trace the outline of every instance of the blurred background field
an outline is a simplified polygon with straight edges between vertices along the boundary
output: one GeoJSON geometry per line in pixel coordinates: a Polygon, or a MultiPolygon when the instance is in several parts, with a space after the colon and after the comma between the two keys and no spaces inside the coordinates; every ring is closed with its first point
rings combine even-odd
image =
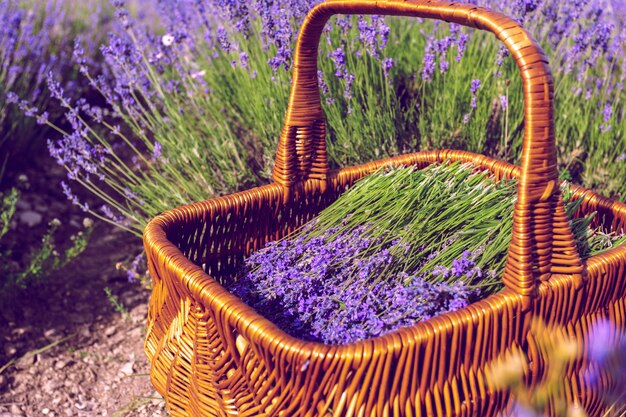
{"type": "MultiPolygon", "coordinates": [[[[290,83],[292,51],[299,24],[316,0],[86,0],[0,0],[0,336],[2,340],[0,383],[0,411],[14,415],[129,415],[164,412],[145,375],[148,369],[141,348],[148,284],[139,236],[150,218],[166,209],[270,182],[274,152],[286,107],[290,83]],[[79,390],[74,393],[55,386],[59,373],[79,390]],[[102,394],[103,386],[115,387],[112,393],[102,394]]],[[[513,61],[493,36],[452,25],[411,18],[333,17],[323,37],[318,78],[329,128],[327,140],[331,165],[339,167],[413,151],[444,148],[467,149],[517,163],[523,130],[521,81],[513,61]]],[[[626,3],[622,0],[549,1],[545,0],[476,1],[515,17],[536,36],[550,57],[555,83],[555,119],[560,176],[623,201],[626,197],[626,91],[626,3]]]]}

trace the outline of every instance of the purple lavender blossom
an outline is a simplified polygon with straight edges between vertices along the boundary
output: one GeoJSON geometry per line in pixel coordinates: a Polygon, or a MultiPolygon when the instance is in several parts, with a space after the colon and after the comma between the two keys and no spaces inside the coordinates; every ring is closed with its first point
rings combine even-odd
{"type": "Polygon", "coordinates": [[[80,130],[77,130],[72,133],[65,135],[60,139],[56,141],[48,140],[47,144],[50,155],[55,159],[59,165],[65,166],[68,170],[68,178],[73,179],[84,177],[88,180],[90,174],[94,174],[103,179],[100,169],[105,163],[105,157],[108,152],[108,150],[100,145],[92,145],[85,139],[86,133],[80,130]]]}
{"type": "Polygon", "coordinates": [[[101,206],[100,206],[99,210],[107,219],[111,220],[115,223],[118,224],[122,224],[124,220],[124,217],[115,214],[109,205],[103,205],[101,206]]]}
{"type": "Polygon", "coordinates": [[[443,60],[439,62],[440,73],[442,74],[446,73],[449,68],[450,65],[448,61],[444,60],[443,60]]]}
{"type": "Polygon", "coordinates": [[[335,75],[338,78],[343,78],[345,74],[346,70],[346,59],[345,54],[342,48],[338,48],[333,51],[329,53],[329,56],[335,65],[336,70],[335,75]]]}
{"type": "Polygon", "coordinates": [[[154,142],[153,153],[153,158],[156,162],[157,161],[163,158],[162,151],[162,146],[160,142],[156,141],[154,142]]]}
{"type": "Polygon", "coordinates": [[[239,60],[241,67],[245,69],[248,68],[249,62],[249,58],[247,53],[243,52],[242,51],[239,55],[239,60]]]}
{"type": "Polygon", "coordinates": [[[39,125],[44,125],[48,123],[49,116],[49,112],[48,114],[47,110],[36,116],[36,123],[39,125]]]}
{"type": "Polygon", "coordinates": [[[75,205],[81,208],[81,210],[85,211],[85,212],[89,211],[89,207],[88,203],[81,203],[78,197],[74,194],[69,186],[63,181],[61,181],[61,186],[64,194],[67,198],[67,199],[71,201],[73,205],[75,205]]]}
{"type": "Polygon", "coordinates": [[[393,68],[394,64],[395,61],[391,58],[385,58],[383,61],[382,65],[383,73],[385,78],[388,78],[390,74],[390,70],[393,68]]]}
{"type": "Polygon", "coordinates": [[[611,125],[607,122],[609,122],[612,116],[613,110],[612,106],[610,103],[606,103],[603,109],[603,122],[600,126],[601,133],[605,133],[611,130],[611,125]]]}
{"type": "Polygon", "coordinates": [[[147,269],[147,264],[145,255],[144,251],[133,258],[130,267],[126,268],[126,273],[128,281],[132,283],[140,281],[143,276],[145,276],[147,269]]]}
{"type": "Polygon", "coordinates": [[[6,96],[7,102],[7,103],[11,104],[15,104],[18,103],[19,99],[18,95],[13,92],[8,92],[6,96]]]}
{"type": "MultiPolygon", "coordinates": [[[[340,231],[336,228],[331,228],[318,237],[307,237],[307,231],[316,226],[313,222],[305,226],[304,232],[293,239],[270,243],[247,259],[244,269],[230,289],[236,294],[286,331],[299,338],[333,344],[346,343],[386,333],[400,327],[408,326],[441,313],[465,307],[473,293],[461,281],[451,284],[431,283],[423,277],[401,273],[388,282],[377,278],[387,267],[397,261],[397,256],[404,256],[407,246],[398,240],[372,253],[370,248],[380,246],[380,240],[367,237],[368,225],[362,225],[351,231],[340,231]]],[[[471,254],[465,253],[453,266],[454,273],[466,274],[474,267],[471,254]]]]}
{"type": "Polygon", "coordinates": [[[422,77],[423,81],[430,81],[435,70],[436,60],[436,55],[431,52],[427,52],[424,56],[423,62],[422,77]]]}
{"type": "Polygon", "coordinates": [[[318,77],[318,83],[320,91],[323,96],[327,96],[329,93],[329,88],[323,77],[323,71],[319,70],[318,71],[317,73],[318,77]]]}
{"type": "Polygon", "coordinates": [[[471,107],[476,109],[477,105],[477,99],[476,94],[478,90],[481,86],[481,82],[479,79],[475,79],[471,81],[470,92],[472,96],[471,103],[471,107]]]}
{"type": "Polygon", "coordinates": [[[506,95],[503,95],[499,97],[501,107],[505,110],[508,108],[508,99],[506,95]]]}
{"type": "Polygon", "coordinates": [[[590,345],[588,351],[591,359],[601,364],[604,363],[611,352],[612,348],[612,344],[611,343],[612,339],[616,333],[616,327],[608,320],[600,320],[590,329],[589,336],[590,345]]]}
{"type": "Polygon", "coordinates": [[[231,47],[231,44],[228,38],[228,35],[225,28],[223,26],[219,26],[217,30],[216,37],[222,49],[226,52],[230,51],[231,47]]]}
{"type": "Polygon", "coordinates": [[[479,79],[475,79],[471,81],[470,91],[472,95],[475,95],[478,90],[481,86],[481,82],[479,79]]]}

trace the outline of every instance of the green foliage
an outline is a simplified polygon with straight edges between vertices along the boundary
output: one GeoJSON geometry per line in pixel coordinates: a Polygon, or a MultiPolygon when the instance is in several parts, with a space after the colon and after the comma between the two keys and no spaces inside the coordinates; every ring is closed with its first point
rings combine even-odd
{"type": "MultiPolygon", "coordinates": [[[[452,283],[460,278],[454,274],[444,273],[441,267],[450,268],[456,260],[471,257],[481,272],[477,283],[475,274],[466,274],[467,284],[484,288],[484,293],[491,293],[501,287],[501,278],[512,233],[514,205],[517,199],[517,180],[509,179],[496,182],[488,171],[475,172],[473,165],[456,162],[451,164],[431,165],[421,170],[410,168],[384,169],[362,179],[318,215],[315,229],[306,232],[307,238],[323,235],[326,230],[337,229],[337,236],[368,225],[365,232],[377,245],[368,249],[373,254],[399,240],[395,250],[407,251],[398,255],[399,261],[387,267],[384,273],[393,276],[401,272],[432,273],[429,280],[452,283]]],[[[573,217],[583,199],[573,200],[569,185],[565,183],[562,188],[566,211],[570,219],[573,233],[578,243],[581,256],[587,258],[626,241],[626,236],[589,228],[595,213],[579,218],[573,217]]]]}
{"type": "Polygon", "coordinates": [[[16,188],[11,188],[8,192],[4,194],[0,194],[0,239],[9,231],[11,218],[12,218],[15,212],[17,202],[19,198],[19,194],[16,188]]]}
{"type": "Polygon", "coordinates": [[[83,223],[84,229],[69,237],[72,242],[67,248],[60,249],[54,240],[61,223],[57,218],[50,222],[48,229],[41,239],[41,244],[30,253],[24,264],[13,258],[16,243],[8,240],[11,220],[15,212],[16,204],[19,198],[19,191],[14,187],[4,195],[0,194],[1,209],[0,220],[0,298],[6,297],[15,291],[26,289],[33,283],[42,281],[53,272],[65,266],[81,254],[86,248],[93,229],[93,221],[86,218],[83,223]]]}
{"type": "Polygon", "coordinates": [[[116,312],[120,313],[126,320],[130,320],[130,316],[126,307],[121,303],[119,299],[116,295],[112,293],[112,291],[109,287],[105,287],[104,290],[107,298],[109,302],[116,312]]]}

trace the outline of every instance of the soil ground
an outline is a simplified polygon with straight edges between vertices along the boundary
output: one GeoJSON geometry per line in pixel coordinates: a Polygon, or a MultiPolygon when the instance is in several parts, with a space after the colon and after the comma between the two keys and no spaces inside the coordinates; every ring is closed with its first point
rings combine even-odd
{"type": "MultiPolygon", "coordinates": [[[[149,382],[149,366],[143,347],[149,290],[137,283],[128,282],[125,271],[116,270],[116,262],[127,262],[141,251],[141,239],[101,222],[97,221],[87,250],[67,266],[17,294],[0,308],[0,368],[9,364],[0,374],[0,417],[37,416],[167,416],[165,403],[149,382]],[[117,312],[105,293],[104,288],[110,288],[123,307],[123,313],[117,312]]],[[[15,217],[14,232],[21,236],[17,254],[36,247],[50,220],[58,217],[64,225],[58,230],[69,235],[77,231],[84,215],[78,208],[70,206],[57,185],[64,172],[48,164],[44,176],[41,171],[27,172],[31,184],[22,194],[15,217]],[[24,224],[24,212],[35,212],[41,214],[41,221],[36,224],[24,224]]]]}

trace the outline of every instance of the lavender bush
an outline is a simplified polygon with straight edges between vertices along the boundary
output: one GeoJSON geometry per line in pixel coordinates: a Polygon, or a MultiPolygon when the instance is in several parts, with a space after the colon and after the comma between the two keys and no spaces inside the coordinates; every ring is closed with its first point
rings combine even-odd
{"type": "MultiPolygon", "coordinates": [[[[317,0],[297,1],[290,0],[241,2],[204,0],[143,0],[142,9],[150,8],[157,22],[133,19],[133,9],[122,0],[113,0],[116,18],[123,30],[112,33],[101,49],[108,78],[100,75],[85,58],[85,42],[78,41],[73,56],[85,78],[100,92],[100,102],[69,97],[70,91],[57,83],[55,74],[49,75],[49,90],[67,114],[67,123],[49,143],[50,153],[68,169],[68,181],[63,186],[71,202],[138,235],[149,218],[165,209],[255,185],[269,178],[275,146],[287,103],[293,47],[300,22],[317,0]],[[84,187],[102,198],[103,205],[89,208],[72,193],[76,186],[84,187]]],[[[318,79],[329,128],[329,155],[332,166],[348,165],[413,150],[452,147],[484,152],[515,161],[519,152],[523,128],[522,93],[517,67],[493,36],[452,25],[418,19],[338,16],[331,20],[321,42],[318,79]]],[[[623,14],[616,13],[621,4],[588,0],[574,4],[518,0],[511,2],[483,1],[479,3],[514,16],[535,34],[550,56],[556,82],[556,120],[559,161],[563,176],[604,192],[622,195],[626,154],[623,81],[625,74],[623,14]]]]}
{"type": "MultiPolygon", "coordinates": [[[[405,168],[375,173],[360,181],[292,237],[271,243],[248,258],[242,271],[229,286],[232,291],[291,334],[300,338],[336,344],[355,341],[382,334],[402,326],[407,326],[441,313],[456,310],[501,288],[501,278],[512,229],[512,215],[516,197],[516,181],[508,180],[496,182],[485,172],[474,172],[471,164],[432,165],[422,170],[405,168]]],[[[584,258],[626,241],[626,237],[609,235],[588,227],[593,216],[572,220],[572,227],[584,258]]],[[[565,187],[566,210],[571,217],[582,200],[572,201],[570,191],[565,187]]]]}
{"type": "MultiPolygon", "coordinates": [[[[61,184],[70,200],[98,217],[107,219],[139,235],[148,218],[168,208],[256,184],[269,176],[274,149],[287,101],[293,44],[298,26],[313,3],[295,2],[216,3],[207,1],[162,1],[155,5],[161,17],[162,31],[149,28],[132,18],[122,1],[113,1],[117,17],[126,32],[111,34],[108,44],[101,47],[106,66],[114,80],[93,75],[89,64],[83,63],[84,49],[79,41],[75,47],[74,57],[84,75],[105,101],[105,106],[94,105],[87,100],[72,100],[51,74],[47,82],[52,95],[65,109],[70,129],[56,126],[62,138],[49,140],[50,153],[68,170],[69,183],[61,184]],[[101,197],[105,204],[100,207],[87,207],[72,192],[73,183],[83,186],[101,197]]],[[[381,60],[389,29],[382,19],[374,17],[339,21],[322,48],[327,56],[319,75],[327,105],[336,107],[332,123],[345,139],[330,150],[342,162],[356,162],[354,150],[371,155],[398,153],[398,138],[408,136],[397,129],[407,124],[396,121],[411,112],[401,111],[390,82],[391,59],[381,60]],[[341,46],[348,32],[352,38],[349,48],[360,53],[359,64],[379,75],[361,86],[354,83],[354,54],[344,54],[341,46]],[[344,123],[347,114],[365,121],[374,118],[382,104],[395,106],[397,116],[380,119],[366,136],[356,122],[344,123]],[[386,131],[382,146],[374,140],[380,130],[386,131]],[[341,97],[333,97],[330,88],[342,91],[341,97]],[[369,106],[361,105],[362,97],[369,97],[369,106]],[[352,137],[351,146],[357,149],[348,150],[347,136],[352,137]],[[386,91],[381,100],[374,91],[386,91]],[[358,33],[367,29],[367,35],[358,33]]]]}
{"type": "MultiPolygon", "coordinates": [[[[72,45],[66,41],[80,34],[94,51],[102,38],[101,32],[107,30],[110,11],[105,0],[94,0],[78,4],[65,0],[26,1],[16,0],[0,1],[0,179],[5,165],[10,161],[15,165],[33,159],[33,152],[45,148],[45,136],[51,132],[41,127],[49,118],[57,121],[62,114],[58,108],[49,103],[50,98],[46,90],[46,74],[53,72],[59,76],[67,90],[72,92],[72,96],[77,98],[89,91],[86,83],[77,78],[78,70],[71,63],[72,45]]],[[[91,53],[85,58],[95,65],[95,54],[91,53]]]]}

